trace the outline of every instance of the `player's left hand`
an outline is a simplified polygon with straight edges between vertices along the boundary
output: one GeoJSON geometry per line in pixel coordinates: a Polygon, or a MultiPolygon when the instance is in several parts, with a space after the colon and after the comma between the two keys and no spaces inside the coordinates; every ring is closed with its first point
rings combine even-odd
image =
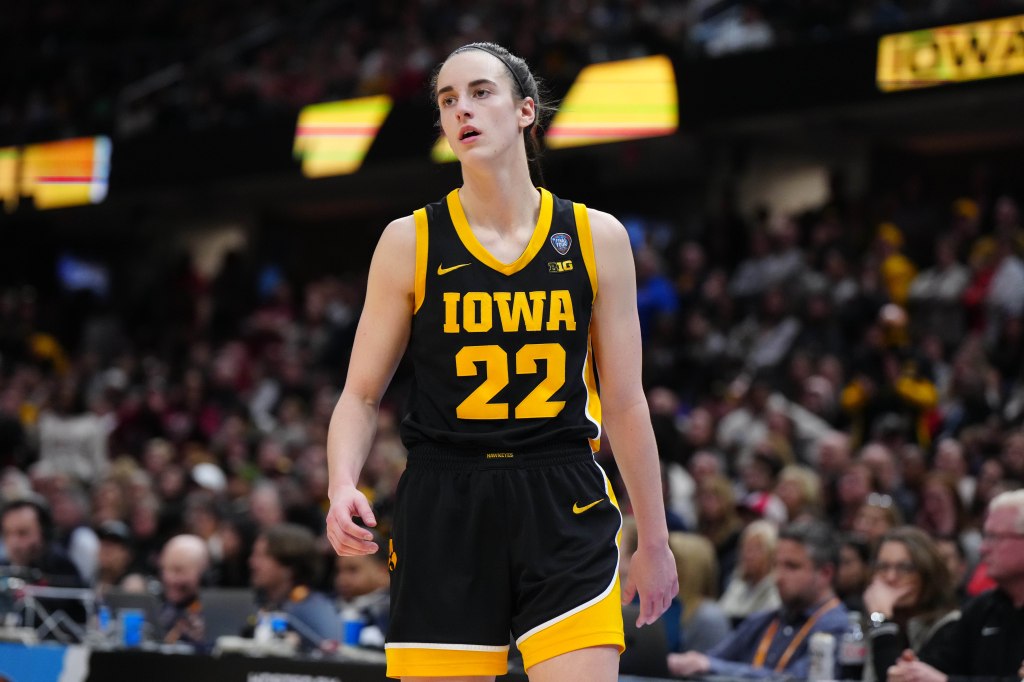
{"type": "Polygon", "coordinates": [[[640,596],[640,612],[636,623],[637,627],[653,623],[667,610],[673,597],[678,593],[678,580],[674,556],[666,543],[652,546],[641,546],[633,555],[627,580],[622,590],[622,604],[630,604],[638,591],[640,596]]]}

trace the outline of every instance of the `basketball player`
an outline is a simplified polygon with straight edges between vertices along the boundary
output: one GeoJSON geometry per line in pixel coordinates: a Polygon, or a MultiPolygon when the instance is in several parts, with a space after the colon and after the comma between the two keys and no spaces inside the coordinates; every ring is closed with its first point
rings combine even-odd
{"type": "Polygon", "coordinates": [[[526,63],[495,44],[475,43],[455,50],[440,67],[432,86],[443,132],[462,165],[463,185],[445,198],[388,225],[371,262],[365,306],[355,340],[349,374],[329,429],[330,500],[327,536],[341,556],[375,552],[370,532],[352,520],[375,526],[375,515],[355,485],[373,438],[379,402],[407,345],[412,357],[416,382],[400,429],[410,457],[398,491],[389,563],[392,569],[392,614],[386,647],[388,677],[484,680],[505,673],[511,631],[532,682],[616,681],[623,642],[617,542],[622,519],[609,482],[593,457],[604,421],[634,508],[640,536],[621,602],[640,594],[639,626],[652,623],[664,612],[678,588],[673,557],[668,547],[657,455],[646,402],[640,383],[641,353],[633,263],[626,231],[614,217],[555,197],[531,182],[528,157],[540,109],[537,84],[526,63]]]}

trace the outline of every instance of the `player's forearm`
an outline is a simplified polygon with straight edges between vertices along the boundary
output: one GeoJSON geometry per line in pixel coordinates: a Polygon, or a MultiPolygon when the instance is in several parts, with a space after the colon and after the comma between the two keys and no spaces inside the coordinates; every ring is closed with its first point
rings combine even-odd
{"type": "Polygon", "coordinates": [[[646,402],[641,399],[622,409],[605,409],[604,420],[619,470],[625,484],[637,523],[638,539],[641,544],[660,545],[667,541],[668,534],[662,490],[659,458],[646,402]]]}
{"type": "Polygon", "coordinates": [[[327,439],[327,459],[329,475],[328,491],[330,495],[335,489],[351,485],[355,487],[375,436],[378,404],[345,391],[336,405],[329,427],[327,439]]]}

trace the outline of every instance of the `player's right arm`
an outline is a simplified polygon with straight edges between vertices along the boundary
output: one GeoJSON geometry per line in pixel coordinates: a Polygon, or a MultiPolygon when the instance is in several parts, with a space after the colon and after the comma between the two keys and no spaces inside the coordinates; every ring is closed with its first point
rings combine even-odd
{"type": "Polygon", "coordinates": [[[329,475],[328,495],[331,503],[327,518],[327,537],[339,555],[370,554],[378,549],[369,532],[352,521],[352,517],[360,517],[367,526],[376,526],[376,521],[367,499],[356,487],[375,434],[379,404],[409,341],[413,311],[415,259],[415,224],[412,215],[390,223],[380,238],[370,265],[365,302],[357,329],[345,385],[332,416],[327,436],[327,456],[329,475]]]}

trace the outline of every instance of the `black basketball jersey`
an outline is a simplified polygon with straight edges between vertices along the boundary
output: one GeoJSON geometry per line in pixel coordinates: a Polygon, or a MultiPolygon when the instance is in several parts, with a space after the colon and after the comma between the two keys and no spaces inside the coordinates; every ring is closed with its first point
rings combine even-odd
{"type": "Polygon", "coordinates": [[[597,277],[593,245],[585,206],[557,198],[541,188],[540,215],[532,237],[523,254],[513,263],[503,264],[486,251],[473,234],[460,203],[458,190],[414,213],[416,228],[415,308],[410,343],[415,382],[400,430],[406,447],[425,442],[503,451],[589,439],[595,451],[600,435],[601,413],[589,334],[597,277]]]}

